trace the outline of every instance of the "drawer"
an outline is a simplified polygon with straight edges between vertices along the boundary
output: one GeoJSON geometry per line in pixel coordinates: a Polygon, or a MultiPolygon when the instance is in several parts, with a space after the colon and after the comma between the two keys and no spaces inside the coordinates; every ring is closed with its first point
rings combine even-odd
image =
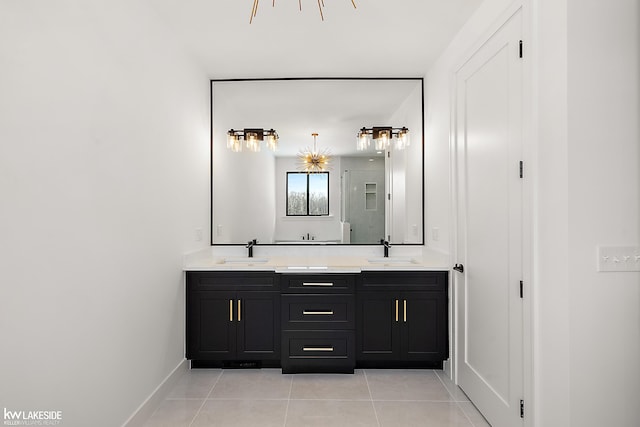
{"type": "Polygon", "coordinates": [[[448,288],[448,271],[434,271],[396,272],[391,271],[387,272],[362,272],[358,285],[358,289],[365,290],[395,290],[399,289],[406,290],[433,291],[446,291],[448,288]]]}
{"type": "Polygon", "coordinates": [[[281,279],[282,293],[353,293],[355,289],[355,276],[347,274],[282,274],[281,279]]]}
{"type": "Polygon", "coordinates": [[[275,273],[266,271],[258,272],[250,272],[246,271],[240,272],[200,272],[188,271],[186,274],[186,282],[187,290],[256,290],[275,291],[279,290],[279,284],[275,273]]]}
{"type": "Polygon", "coordinates": [[[282,308],[282,328],[286,330],[291,329],[355,329],[355,295],[308,294],[306,295],[283,295],[281,300],[282,308]]]}
{"type": "Polygon", "coordinates": [[[330,372],[353,373],[355,365],[355,334],[354,330],[344,331],[282,331],[282,357],[281,362],[283,373],[312,372],[330,372]]]}

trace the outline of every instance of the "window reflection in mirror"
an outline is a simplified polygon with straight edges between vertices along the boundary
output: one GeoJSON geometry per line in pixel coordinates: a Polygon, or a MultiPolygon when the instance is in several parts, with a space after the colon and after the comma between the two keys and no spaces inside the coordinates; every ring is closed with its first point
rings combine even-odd
{"type": "Polygon", "coordinates": [[[212,175],[212,244],[241,244],[255,237],[262,244],[291,244],[308,243],[306,236],[315,236],[313,243],[362,244],[378,244],[381,238],[396,244],[423,244],[423,79],[364,79],[300,79],[212,80],[211,85],[212,107],[211,153],[212,175]],[[365,151],[356,150],[358,131],[376,126],[407,127],[410,133],[410,144],[401,150],[390,147],[384,150],[376,150],[373,144],[365,151]],[[247,151],[235,152],[227,147],[227,132],[231,129],[274,129],[280,137],[275,153],[264,146],[257,152],[247,151]],[[331,168],[326,175],[299,173],[297,157],[300,151],[313,144],[312,133],[319,133],[318,146],[331,152],[331,168]]]}

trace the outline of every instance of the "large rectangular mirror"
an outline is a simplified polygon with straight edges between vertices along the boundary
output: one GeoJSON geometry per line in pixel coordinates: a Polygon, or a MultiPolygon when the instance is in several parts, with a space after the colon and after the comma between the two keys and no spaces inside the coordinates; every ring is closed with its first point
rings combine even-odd
{"type": "Polygon", "coordinates": [[[393,244],[422,244],[424,239],[423,202],[424,163],[423,158],[423,80],[419,78],[318,78],[300,79],[211,80],[212,244],[241,244],[253,239],[263,244],[379,244],[383,238],[393,244]],[[303,156],[314,153],[318,156],[310,161],[318,168],[309,174],[303,156]]]}

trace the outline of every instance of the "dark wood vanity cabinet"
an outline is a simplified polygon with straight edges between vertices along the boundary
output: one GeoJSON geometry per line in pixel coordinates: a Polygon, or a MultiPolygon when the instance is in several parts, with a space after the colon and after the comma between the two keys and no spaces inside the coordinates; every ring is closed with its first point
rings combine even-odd
{"type": "Polygon", "coordinates": [[[315,274],[276,273],[269,271],[187,271],[186,276],[186,357],[194,368],[231,366],[282,367],[283,373],[310,372],[331,372],[352,373],[355,367],[440,367],[448,357],[448,271],[364,271],[358,274],[319,273],[315,274]]]}
{"type": "Polygon", "coordinates": [[[281,364],[283,373],[316,372],[328,372],[353,373],[355,365],[355,283],[356,275],[350,274],[283,274],[280,279],[282,287],[281,303],[282,307],[282,351],[281,364]]]}
{"type": "Polygon", "coordinates": [[[186,358],[192,360],[192,367],[227,366],[237,364],[278,366],[280,358],[280,297],[279,286],[276,275],[271,272],[187,272],[186,281],[186,358]]]}
{"type": "Polygon", "coordinates": [[[357,290],[357,343],[356,358],[358,366],[440,366],[448,357],[448,272],[363,272],[359,278],[357,290]]]}

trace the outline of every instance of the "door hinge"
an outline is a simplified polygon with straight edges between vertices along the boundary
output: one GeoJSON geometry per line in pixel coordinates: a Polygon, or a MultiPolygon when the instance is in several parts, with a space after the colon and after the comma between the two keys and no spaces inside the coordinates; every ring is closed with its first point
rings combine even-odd
{"type": "Polygon", "coordinates": [[[519,283],[520,285],[519,290],[520,294],[520,298],[523,298],[523,281],[520,281],[519,283]]]}
{"type": "Polygon", "coordinates": [[[523,41],[521,40],[519,40],[519,58],[523,58],[523,41]]]}
{"type": "Polygon", "coordinates": [[[520,400],[520,417],[523,418],[524,418],[524,400],[520,400]]]}
{"type": "Polygon", "coordinates": [[[392,194],[388,193],[388,200],[391,200],[391,195],[392,194]]]}
{"type": "Polygon", "coordinates": [[[523,178],[523,161],[520,161],[519,164],[519,177],[522,178],[523,178]]]}

